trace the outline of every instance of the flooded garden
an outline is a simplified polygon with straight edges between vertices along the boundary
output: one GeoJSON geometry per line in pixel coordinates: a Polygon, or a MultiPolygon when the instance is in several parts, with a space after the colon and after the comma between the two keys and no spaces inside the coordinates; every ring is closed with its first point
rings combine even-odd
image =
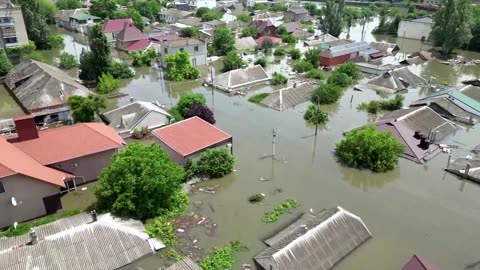
{"type": "MultiPolygon", "coordinates": [[[[125,81],[120,91],[128,96],[109,100],[108,109],[128,104],[131,96],[137,100],[156,101],[170,107],[183,92],[192,91],[204,94],[209,106],[214,106],[216,125],[233,136],[234,154],[236,159],[235,172],[223,178],[197,184],[191,196],[191,214],[177,224],[177,236],[191,248],[184,251],[202,257],[214,247],[221,247],[233,240],[240,240],[249,250],[239,254],[234,269],[241,269],[242,264],[253,264],[252,258],[266,247],[262,241],[273,235],[303,212],[317,212],[321,209],[340,206],[360,216],[374,237],[335,267],[339,270],[382,269],[398,269],[416,252],[447,269],[479,269],[478,234],[475,228],[480,225],[480,189],[478,185],[445,172],[448,155],[440,154],[423,166],[400,158],[398,169],[385,173],[377,173],[345,167],[338,163],[334,154],[335,144],[341,140],[344,132],[374,121],[376,116],[356,110],[359,103],[380,99],[374,91],[355,91],[351,86],[336,104],[321,106],[329,115],[329,122],[314,136],[314,128],[302,119],[308,103],[280,112],[246,101],[255,92],[270,92],[272,87],[268,86],[248,92],[246,97],[229,95],[216,91],[212,94],[211,89],[202,86],[203,77],[194,82],[181,82],[170,85],[168,81],[164,83],[160,71],[150,68],[139,68],[134,78],[125,81]],[[301,205],[281,216],[277,222],[267,223],[262,221],[263,214],[287,199],[296,199],[301,205]],[[259,204],[250,204],[247,197],[257,193],[265,193],[265,199],[259,204]],[[272,153],[272,129],[276,131],[276,159],[264,157],[272,153]],[[215,186],[215,193],[201,192],[198,188],[215,186]]],[[[480,66],[452,66],[432,61],[410,67],[412,72],[436,83],[444,82],[453,87],[460,85],[463,80],[475,78],[480,74],[480,66]]],[[[464,126],[446,139],[446,143],[459,146],[451,152],[453,158],[465,156],[480,140],[478,126],[464,126]]],[[[385,36],[373,36],[370,32],[379,23],[377,18],[365,25],[365,41],[383,40],[398,44],[401,50],[397,57],[418,51],[422,45],[417,41],[385,36]]],[[[16,116],[22,111],[4,89],[0,88],[0,119],[16,116]]],[[[64,33],[66,46],[64,50],[79,56],[87,41],[80,36],[64,33]]],[[[122,269],[157,269],[161,264],[164,254],[158,253],[122,269]]],[[[430,88],[416,88],[403,93],[406,105],[433,92],[430,88]]],[[[284,56],[266,69],[269,74],[275,71],[287,74],[291,71],[284,56]]],[[[361,41],[362,25],[355,25],[350,29],[349,38],[361,41]]],[[[466,59],[480,59],[480,53],[459,51],[466,59]]],[[[391,62],[394,55],[384,59],[391,62]]],[[[303,49],[302,41],[296,47],[303,49]]]]}

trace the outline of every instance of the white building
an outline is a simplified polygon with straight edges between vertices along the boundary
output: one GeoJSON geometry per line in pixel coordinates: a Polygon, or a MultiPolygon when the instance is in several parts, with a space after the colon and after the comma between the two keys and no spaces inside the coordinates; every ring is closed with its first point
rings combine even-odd
{"type": "Polygon", "coordinates": [[[159,21],[169,23],[176,23],[180,20],[185,19],[189,17],[193,14],[192,12],[175,9],[168,9],[159,13],[159,21]]]}
{"type": "Polygon", "coordinates": [[[207,64],[207,47],[205,42],[199,39],[195,38],[179,38],[179,39],[164,41],[165,42],[154,43],[153,45],[157,50],[160,56],[162,66],[166,68],[165,56],[177,53],[179,51],[187,51],[190,56],[190,61],[193,66],[201,66],[207,64]]]}
{"type": "Polygon", "coordinates": [[[175,4],[179,9],[186,10],[192,10],[197,9],[201,7],[215,8],[217,5],[216,0],[175,0],[175,4]]]}
{"type": "Polygon", "coordinates": [[[1,30],[0,47],[2,48],[6,47],[7,48],[17,47],[21,45],[27,44],[29,42],[24,21],[21,9],[21,7],[12,4],[6,1],[0,1],[0,32],[1,30]]]}
{"type": "Polygon", "coordinates": [[[422,40],[427,40],[432,29],[433,22],[431,17],[425,17],[411,20],[403,20],[400,22],[397,34],[398,37],[411,39],[422,40]]]}

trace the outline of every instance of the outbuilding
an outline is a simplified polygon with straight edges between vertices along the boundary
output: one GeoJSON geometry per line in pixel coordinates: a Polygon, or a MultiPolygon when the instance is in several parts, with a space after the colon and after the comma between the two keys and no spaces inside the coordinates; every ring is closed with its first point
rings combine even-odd
{"type": "Polygon", "coordinates": [[[360,52],[370,49],[370,45],[364,41],[349,43],[337,46],[331,47],[321,52],[320,57],[320,64],[323,66],[332,66],[344,63],[350,60],[355,59],[360,57],[360,52]]]}

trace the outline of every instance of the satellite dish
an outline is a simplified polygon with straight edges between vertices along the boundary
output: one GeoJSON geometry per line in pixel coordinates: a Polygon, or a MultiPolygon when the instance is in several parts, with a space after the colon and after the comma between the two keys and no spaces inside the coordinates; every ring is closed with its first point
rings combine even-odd
{"type": "Polygon", "coordinates": [[[14,196],[13,198],[12,196],[11,201],[11,202],[13,206],[17,206],[17,202],[14,196]]]}

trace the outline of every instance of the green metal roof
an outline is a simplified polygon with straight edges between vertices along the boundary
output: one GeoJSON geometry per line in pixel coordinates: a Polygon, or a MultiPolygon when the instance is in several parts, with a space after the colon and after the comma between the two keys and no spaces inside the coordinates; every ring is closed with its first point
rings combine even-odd
{"type": "Polygon", "coordinates": [[[80,20],[85,20],[90,19],[94,20],[96,19],[100,20],[102,18],[86,13],[81,12],[70,16],[71,19],[80,20]]]}
{"type": "Polygon", "coordinates": [[[475,110],[480,112],[480,102],[479,102],[472,98],[464,94],[456,89],[452,88],[453,89],[449,89],[438,92],[426,98],[422,99],[423,100],[428,100],[433,98],[445,96],[451,100],[457,100],[462,103],[475,110]]]}

